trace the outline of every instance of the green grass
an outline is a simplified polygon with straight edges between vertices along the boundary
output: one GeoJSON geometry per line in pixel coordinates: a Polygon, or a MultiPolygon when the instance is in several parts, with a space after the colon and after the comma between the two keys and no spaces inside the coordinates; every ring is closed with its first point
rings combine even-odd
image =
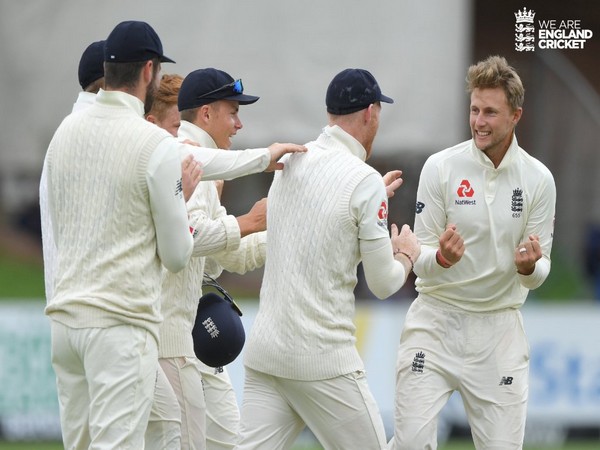
{"type": "MultiPolygon", "coordinates": [[[[588,299],[592,297],[590,283],[580,271],[576,270],[571,263],[567,262],[566,258],[562,258],[560,249],[554,248],[553,254],[552,270],[547,280],[538,289],[531,291],[529,297],[530,301],[557,302],[571,301],[575,299],[588,299]]],[[[8,298],[36,298],[43,299],[45,295],[43,266],[41,264],[17,262],[10,255],[0,252],[0,300],[8,298]]],[[[225,274],[223,279],[230,282],[226,287],[235,298],[248,298],[248,287],[240,290],[237,285],[244,286],[241,282],[243,276],[232,274],[225,274]]]]}
{"type": "Polygon", "coordinates": [[[0,450],[63,450],[63,446],[62,443],[34,442],[4,442],[0,441],[0,450]]]}
{"type": "Polygon", "coordinates": [[[0,299],[7,298],[44,298],[45,294],[44,285],[44,274],[42,265],[31,263],[16,263],[8,256],[4,254],[0,254],[0,299]]]}
{"type": "MultiPolygon", "coordinates": [[[[565,444],[564,446],[558,447],[534,447],[524,446],[522,450],[593,450],[591,449],[597,450],[600,446],[600,441],[590,442],[580,442],[574,441],[565,444]]],[[[474,450],[475,448],[472,442],[468,440],[454,440],[439,446],[439,450],[474,450]]]]}

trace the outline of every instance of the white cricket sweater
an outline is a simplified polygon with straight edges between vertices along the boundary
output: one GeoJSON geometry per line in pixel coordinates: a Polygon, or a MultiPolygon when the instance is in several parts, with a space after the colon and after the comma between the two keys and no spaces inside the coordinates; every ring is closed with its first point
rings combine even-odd
{"type": "Polygon", "coordinates": [[[469,311],[482,312],[521,307],[529,291],[541,285],[549,273],[555,211],[556,190],[552,174],[542,163],[528,154],[519,146],[515,135],[512,142],[498,169],[470,140],[430,156],[423,167],[418,188],[414,230],[422,245],[422,252],[413,269],[417,275],[416,288],[422,297],[429,297],[469,311]],[[455,224],[465,244],[465,252],[461,260],[449,269],[444,269],[436,263],[435,254],[439,246],[439,237],[449,223],[455,224]],[[537,261],[534,273],[527,276],[518,274],[514,262],[515,249],[519,243],[527,241],[530,234],[539,235],[543,257],[537,261]]]}
{"type": "Polygon", "coordinates": [[[155,159],[154,154],[167,154],[156,150],[165,139],[174,139],[165,131],[143,119],[143,103],[138,99],[125,93],[100,91],[94,105],[65,119],[56,132],[49,146],[47,160],[49,200],[57,252],[54,293],[45,310],[52,319],[74,328],[101,327],[128,324],[145,328],[158,339],[158,324],[161,320],[159,300],[161,265],[157,234],[171,238],[164,240],[167,267],[183,266],[191,254],[192,240],[189,234],[185,206],[177,183],[181,176],[180,161],[176,152],[163,159],[155,159]],[[158,190],[152,190],[153,173],[169,175],[157,178],[158,190]],[[161,197],[161,205],[156,204],[152,192],[161,197]],[[170,254],[171,247],[175,247],[175,254],[170,254]]]}
{"type": "Polygon", "coordinates": [[[75,103],[74,103],[72,108],[72,112],[76,112],[84,110],[95,103],[96,97],[96,93],[88,92],[84,91],[79,93],[75,103]]]}
{"type": "MultiPolygon", "coordinates": [[[[39,191],[40,214],[43,254],[45,291],[47,301],[52,298],[56,256],[56,247],[54,239],[48,199],[47,176],[47,162],[45,156],[40,180],[39,191]]],[[[72,113],[84,110],[95,103],[96,94],[87,92],[80,92],[72,108],[72,113]]]]}
{"type": "MultiPolygon", "coordinates": [[[[357,195],[362,198],[374,198],[376,207],[387,200],[381,176],[365,162],[366,153],[361,144],[338,126],[325,128],[316,141],[306,144],[309,152],[285,158],[285,168],[275,175],[268,197],[268,233],[267,256],[258,312],[245,347],[244,360],[246,367],[280,377],[301,380],[316,380],[330,378],[363,369],[364,365],[355,346],[355,326],[353,322],[355,307],[354,287],[357,281],[357,266],[360,260],[359,239],[388,239],[387,222],[376,225],[376,208],[372,214],[374,223],[368,231],[361,231],[362,210],[358,211],[351,201],[361,183],[368,177],[377,177],[374,191],[357,195]]],[[[390,244],[388,258],[392,258],[390,244]]]]}
{"type": "MultiPolygon", "coordinates": [[[[159,358],[188,357],[195,357],[191,332],[195,321],[199,299],[202,294],[202,282],[207,260],[206,256],[211,256],[211,276],[218,277],[223,267],[230,272],[244,273],[263,265],[266,253],[266,232],[255,233],[240,239],[240,230],[236,217],[227,214],[226,209],[221,205],[214,181],[201,181],[188,201],[187,206],[191,227],[194,231],[194,247],[193,256],[187,266],[182,271],[175,273],[163,270],[161,297],[162,312],[164,319],[160,326],[159,358]]],[[[203,130],[190,122],[182,121],[178,133],[179,139],[188,139],[208,148],[217,148],[213,139],[203,130]]]]}

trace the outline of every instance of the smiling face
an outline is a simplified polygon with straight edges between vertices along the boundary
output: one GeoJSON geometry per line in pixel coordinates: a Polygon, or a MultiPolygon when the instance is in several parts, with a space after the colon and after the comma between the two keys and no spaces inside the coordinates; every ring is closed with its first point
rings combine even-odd
{"type": "Polygon", "coordinates": [[[232,144],[231,139],[243,126],[238,116],[239,106],[239,102],[230,100],[220,100],[209,104],[205,116],[205,126],[202,127],[214,140],[218,148],[225,149],[229,149],[232,144]]]}
{"type": "Polygon", "coordinates": [[[513,133],[522,113],[522,108],[512,109],[509,105],[504,90],[499,88],[475,88],[471,94],[470,117],[470,126],[473,139],[477,148],[484,152],[497,168],[511,143],[513,133]]]}

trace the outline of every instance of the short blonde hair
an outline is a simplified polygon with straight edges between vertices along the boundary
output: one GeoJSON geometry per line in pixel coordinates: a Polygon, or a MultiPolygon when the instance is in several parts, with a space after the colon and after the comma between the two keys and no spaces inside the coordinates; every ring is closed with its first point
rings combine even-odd
{"type": "Polygon", "coordinates": [[[515,69],[509,65],[505,58],[500,56],[491,56],[486,59],[475,64],[469,67],[466,79],[467,85],[467,91],[470,95],[474,89],[497,88],[503,88],[509,105],[514,111],[522,106],[524,101],[524,88],[521,80],[515,69]]]}
{"type": "Polygon", "coordinates": [[[149,111],[147,115],[154,115],[158,120],[163,120],[167,110],[174,105],[177,105],[179,91],[184,78],[177,74],[164,74],[161,78],[160,85],[155,94],[151,110],[149,111]]]}

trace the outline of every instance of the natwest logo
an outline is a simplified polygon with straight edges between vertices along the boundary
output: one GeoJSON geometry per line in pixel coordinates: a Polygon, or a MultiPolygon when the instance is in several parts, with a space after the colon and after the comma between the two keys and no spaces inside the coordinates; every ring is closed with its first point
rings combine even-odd
{"type": "Polygon", "coordinates": [[[381,204],[379,209],[377,213],[377,225],[381,227],[387,231],[387,227],[388,225],[387,221],[388,215],[388,208],[387,204],[384,200],[381,204]]]}
{"type": "Polygon", "coordinates": [[[380,208],[378,212],[378,218],[381,220],[386,220],[388,217],[388,208],[386,203],[385,201],[381,203],[380,208]]]}
{"type": "Polygon", "coordinates": [[[460,185],[457,190],[457,195],[462,198],[467,197],[473,197],[474,193],[474,191],[472,187],[471,186],[469,181],[465,179],[466,180],[462,180],[460,185]]]}

